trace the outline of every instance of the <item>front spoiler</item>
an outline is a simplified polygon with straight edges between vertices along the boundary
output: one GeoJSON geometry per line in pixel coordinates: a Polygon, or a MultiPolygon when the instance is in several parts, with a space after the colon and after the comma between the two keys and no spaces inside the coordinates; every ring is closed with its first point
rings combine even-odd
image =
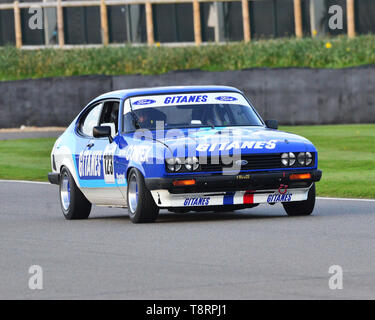
{"type": "Polygon", "coordinates": [[[313,182],[320,181],[322,174],[321,170],[313,169],[315,170],[300,170],[280,171],[258,172],[241,173],[237,175],[214,175],[200,174],[176,175],[158,178],[145,178],[146,187],[150,190],[167,190],[173,194],[184,194],[195,193],[218,192],[239,191],[248,190],[277,190],[282,185],[288,185],[288,189],[309,188],[313,182]],[[290,175],[295,173],[311,173],[311,179],[301,180],[289,180],[290,175]],[[173,186],[173,181],[178,180],[183,180],[186,179],[193,179],[196,181],[195,185],[189,186],[173,186]]]}
{"type": "Polygon", "coordinates": [[[51,184],[54,184],[59,185],[60,181],[60,175],[59,173],[51,172],[49,173],[48,174],[48,179],[51,184]]]}
{"type": "Polygon", "coordinates": [[[173,194],[165,190],[152,190],[151,193],[156,204],[161,208],[169,208],[173,207],[182,208],[190,208],[230,205],[250,205],[264,203],[290,202],[307,200],[308,196],[309,188],[300,188],[298,189],[293,189],[281,190],[281,193],[278,189],[274,190],[252,191],[245,191],[213,193],[208,192],[204,193],[177,194],[173,194]]]}

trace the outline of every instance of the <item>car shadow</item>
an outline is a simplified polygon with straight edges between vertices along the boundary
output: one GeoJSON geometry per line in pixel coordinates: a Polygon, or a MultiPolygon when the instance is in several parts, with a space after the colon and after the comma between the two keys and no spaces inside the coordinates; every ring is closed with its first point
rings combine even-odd
{"type": "Polygon", "coordinates": [[[278,218],[284,218],[288,216],[282,214],[278,215],[262,214],[257,213],[239,212],[219,212],[221,213],[213,212],[191,212],[187,213],[161,213],[155,223],[170,223],[193,222],[199,222],[214,221],[237,220],[273,219],[278,218]]]}
{"type": "MultiPolygon", "coordinates": [[[[171,213],[164,210],[160,212],[158,217],[155,223],[172,223],[195,222],[217,221],[238,220],[262,220],[282,218],[289,218],[286,214],[282,213],[278,214],[263,213],[254,213],[243,210],[241,210],[234,212],[199,212],[177,213],[171,213]]],[[[108,215],[92,216],[88,219],[93,220],[100,220],[102,219],[107,220],[125,220],[130,221],[129,217],[126,210],[125,210],[124,214],[118,215],[108,215]]]]}

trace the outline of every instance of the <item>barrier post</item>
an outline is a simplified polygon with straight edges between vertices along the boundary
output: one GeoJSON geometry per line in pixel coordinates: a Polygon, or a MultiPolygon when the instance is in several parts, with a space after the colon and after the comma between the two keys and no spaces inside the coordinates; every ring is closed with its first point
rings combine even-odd
{"type": "Polygon", "coordinates": [[[302,13],[301,4],[301,0],[294,0],[294,11],[295,29],[295,33],[297,38],[301,38],[303,37],[302,20],[302,13]]]}
{"type": "Polygon", "coordinates": [[[201,29],[200,5],[198,0],[193,0],[193,10],[194,30],[194,35],[195,43],[198,47],[202,42],[201,29]]]}
{"type": "Polygon", "coordinates": [[[19,1],[15,1],[14,4],[14,15],[15,33],[16,47],[19,48],[23,47],[22,46],[22,38],[21,19],[20,14],[19,1]]]}
{"type": "Polygon", "coordinates": [[[148,0],[145,3],[146,18],[146,22],[147,36],[148,45],[153,45],[155,41],[154,40],[154,31],[153,22],[152,9],[152,5],[150,1],[148,0]]]}
{"type": "Polygon", "coordinates": [[[249,11],[249,7],[248,0],[242,0],[242,13],[243,27],[244,41],[246,42],[250,42],[251,38],[250,25],[249,11]]]}

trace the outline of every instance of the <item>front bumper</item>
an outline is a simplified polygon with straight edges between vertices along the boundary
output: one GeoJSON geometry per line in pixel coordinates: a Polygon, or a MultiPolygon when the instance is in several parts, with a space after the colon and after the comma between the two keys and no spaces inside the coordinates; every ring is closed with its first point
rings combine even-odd
{"type": "Polygon", "coordinates": [[[273,190],[277,189],[282,185],[287,185],[289,189],[305,188],[309,188],[313,182],[317,182],[321,179],[322,171],[317,169],[315,170],[303,170],[281,171],[243,173],[236,175],[197,175],[199,174],[173,176],[160,178],[146,178],[145,181],[146,185],[149,190],[159,190],[164,189],[173,194],[201,193],[202,192],[221,192],[251,190],[273,190]],[[174,186],[172,181],[179,180],[184,180],[186,179],[195,179],[195,185],[191,186],[174,186]],[[300,174],[307,173],[311,173],[311,179],[301,180],[290,180],[290,175],[297,173],[300,174]]]}
{"type": "Polygon", "coordinates": [[[241,174],[233,176],[217,175],[205,176],[191,175],[180,177],[171,177],[160,179],[145,179],[146,185],[149,189],[157,205],[162,208],[175,208],[220,206],[227,205],[253,206],[254,204],[284,202],[302,201],[307,200],[309,191],[313,183],[321,180],[322,172],[319,170],[309,170],[311,171],[271,172],[241,174]],[[173,180],[195,179],[196,184],[192,186],[173,186],[173,180]],[[290,175],[294,173],[311,173],[311,179],[299,180],[291,180],[290,175]]]}
{"type": "Polygon", "coordinates": [[[251,207],[256,204],[265,203],[290,202],[307,200],[308,196],[309,188],[301,188],[297,189],[283,189],[281,193],[279,189],[273,190],[247,191],[212,193],[174,194],[169,193],[167,190],[156,190],[150,191],[156,204],[161,208],[184,208],[193,207],[198,208],[211,207],[218,207],[228,205],[241,206],[245,207],[247,206],[251,207]]]}
{"type": "Polygon", "coordinates": [[[60,175],[59,173],[51,172],[49,173],[48,174],[48,179],[51,184],[54,184],[59,185],[60,181],[60,175]]]}

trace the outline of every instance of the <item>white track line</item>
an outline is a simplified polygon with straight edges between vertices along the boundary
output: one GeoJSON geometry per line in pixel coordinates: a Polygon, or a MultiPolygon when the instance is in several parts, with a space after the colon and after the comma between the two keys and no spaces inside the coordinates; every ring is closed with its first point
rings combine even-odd
{"type": "MultiPolygon", "coordinates": [[[[356,201],[371,202],[375,202],[375,199],[367,199],[349,198],[342,198],[324,197],[317,197],[317,199],[322,200],[327,200],[346,201],[356,201]]],[[[18,183],[33,184],[37,184],[48,185],[51,183],[47,182],[30,181],[20,180],[0,180],[0,182],[7,182],[18,183]]]]}
{"type": "Polygon", "coordinates": [[[340,198],[324,197],[317,197],[317,199],[322,200],[334,200],[338,201],[336,200],[343,201],[358,201],[371,202],[375,202],[375,199],[367,199],[351,198],[340,198]]]}
{"type": "Polygon", "coordinates": [[[0,180],[0,183],[3,182],[19,183],[32,184],[40,184],[47,185],[51,183],[47,182],[43,182],[33,181],[17,180],[0,180]]]}

